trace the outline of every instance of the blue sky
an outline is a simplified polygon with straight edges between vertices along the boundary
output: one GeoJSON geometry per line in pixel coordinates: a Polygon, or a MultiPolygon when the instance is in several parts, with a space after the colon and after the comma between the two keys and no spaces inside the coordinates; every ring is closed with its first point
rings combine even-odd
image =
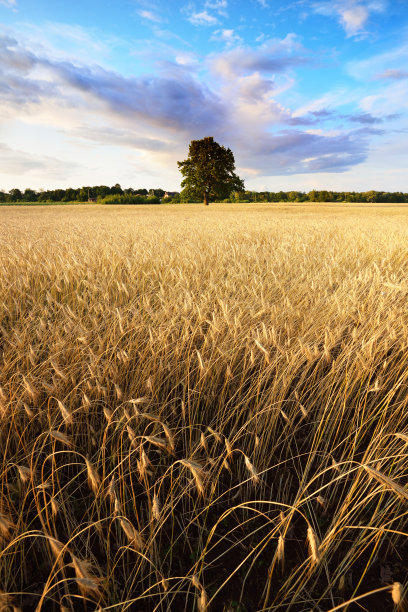
{"type": "Polygon", "coordinates": [[[299,0],[280,2],[273,0],[209,0],[183,1],[113,0],[101,1],[0,0],[0,189],[33,187],[37,189],[100,184],[178,189],[181,181],[176,162],[186,157],[190,140],[210,136],[233,150],[238,171],[249,189],[267,190],[317,189],[408,191],[408,0],[299,0]]]}

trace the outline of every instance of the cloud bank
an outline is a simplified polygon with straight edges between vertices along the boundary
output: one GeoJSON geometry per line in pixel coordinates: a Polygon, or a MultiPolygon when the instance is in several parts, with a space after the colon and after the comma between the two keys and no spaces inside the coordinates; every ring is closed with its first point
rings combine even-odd
{"type": "MultiPolygon", "coordinates": [[[[334,112],[330,107],[311,107],[296,112],[278,101],[279,94],[292,86],[296,67],[314,64],[310,54],[293,35],[288,35],[284,39],[268,41],[255,48],[244,47],[237,38],[233,47],[207,57],[202,66],[207,72],[199,77],[197,65],[169,59],[158,73],[139,76],[127,76],[100,66],[49,57],[29,48],[13,36],[0,36],[0,47],[3,69],[0,79],[0,106],[9,120],[21,120],[23,114],[31,124],[40,123],[46,115],[61,135],[83,147],[99,146],[107,155],[116,147],[128,152],[130,163],[138,162],[140,167],[159,166],[170,169],[173,177],[176,173],[176,160],[185,156],[189,140],[211,135],[234,151],[238,167],[251,176],[271,176],[329,172],[342,173],[363,162],[367,157],[372,140],[383,133],[373,126],[384,121],[366,109],[349,115],[334,112]],[[324,120],[340,122],[337,129],[322,129],[324,120]]],[[[10,173],[24,175],[39,171],[47,164],[55,176],[59,176],[62,162],[50,155],[41,160],[21,150],[11,151],[3,144],[0,153],[8,161],[10,173]]],[[[228,7],[224,0],[213,0],[206,4],[208,9],[222,11],[228,7]]],[[[224,40],[233,39],[233,31],[221,30],[224,40]]],[[[75,164],[65,164],[66,173],[75,172],[75,164]]]]}

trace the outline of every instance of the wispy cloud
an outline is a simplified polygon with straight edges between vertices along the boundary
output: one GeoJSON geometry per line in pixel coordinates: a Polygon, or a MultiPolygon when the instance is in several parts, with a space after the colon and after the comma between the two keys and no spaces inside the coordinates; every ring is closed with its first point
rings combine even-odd
{"type": "MultiPolygon", "coordinates": [[[[306,115],[309,113],[317,115],[322,112],[324,113],[333,112],[333,109],[346,103],[351,101],[350,97],[346,97],[346,92],[342,89],[335,89],[337,90],[329,91],[315,99],[310,100],[305,104],[295,109],[293,113],[293,117],[301,117],[306,115]]],[[[357,94],[355,99],[358,99],[357,94]]]]}
{"type": "Polygon", "coordinates": [[[0,162],[1,174],[5,175],[9,174],[20,178],[26,175],[31,175],[41,170],[48,172],[53,176],[61,179],[66,176],[67,171],[72,170],[78,167],[76,163],[58,159],[50,156],[43,156],[14,149],[4,143],[0,143],[0,162]]]}
{"type": "Polygon", "coordinates": [[[375,79],[385,79],[396,80],[404,78],[408,73],[407,69],[408,61],[408,44],[403,44],[385,52],[369,56],[365,59],[349,62],[346,66],[347,73],[358,81],[375,79]]]}
{"type": "Polygon", "coordinates": [[[364,112],[368,112],[378,116],[386,116],[392,114],[399,114],[408,110],[408,81],[405,79],[392,81],[378,92],[368,95],[361,99],[360,103],[360,107],[364,112]]]}
{"type": "Polygon", "coordinates": [[[311,115],[318,119],[324,119],[331,118],[333,115],[333,111],[324,108],[319,110],[310,112],[311,115]]]}
{"type": "Polygon", "coordinates": [[[303,115],[299,115],[298,110],[287,123],[294,125],[319,125],[323,122],[338,122],[343,120],[363,125],[374,125],[383,124],[384,122],[396,119],[401,116],[397,113],[379,116],[375,116],[368,112],[342,113],[337,112],[333,109],[321,108],[320,110],[314,111],[309,111],[303,115]]]}
{"type": "Polygon", "coordinates": [[[148,20],[156,23],[160,23],[163,21],[161,17],[156,13],[155,13],[150,10],[145,10],[143,9],[138,11],[139,16],[146,20],[148,20]]]}
{"type": "Polygon", "coordinates": [[[383,72],[374,76],[377,79],[400,80],[408,78],[408,71],[406,70],[392,69],[388,69],[383,72]]]}
{"type": "Polygon", "coordinates": [[[233,46],[242,43],[242,38],[232,29],[221,29],[215,31],[210,39],[225,43],[228,46],[233,46]]]}
{"type": "Polygon", "coordinates": [[[113,42],[112,38],[101,37],[96,31],[88,30],[76,24],[73,25],[64,23],[47,21],[39,30],[43,38],[45,33],[47,38],[49,38],[60,41],[64,41],[74,48],[96,52],[101,54],[105,53],[107,49],[111,47],[113,42]]]}
{"type": "Polygon", "coordinates": [[[207,10],[204,10],[200,12],[194,12],[189,15],[188,20],[194,25],[201,26],[199,25],[208,26],[213,26],[218,24],[218,19],[214,16],[210,14],[207,10]]]}
{"type": "Polygon", "coordinates": [[[0,5],[2,5],[8,7],[8,8],[15,7],[17,3],[16,0],[0,0],[0,5]]]}
{"type": "MultiPolygon", "coordinates": [[[[372,125],[376,124],[383,123],[384,118],[380,117],[374,117],[371,113],[365,112],[358,113],[347,115],[342,115],[342,117],[354,123],[357,123],[365,125],[372,125]]],[[[395,118],[395,115],[390,115],[385,118],[389,119],[395,118]]]]}
{"type": "Polygon", "coordinates": [[[208,9],[213,10],[217,12],[221,15],[226,16],[227,14],[226,10],[228,6],[228,1],[226,0],[207,0],[205,3],[205,8],[208,9]]]}
{"type": "Polygon", "coordinates": [[[192,69],[197,67],[199,63],[196,54],[193,52],[189,52],[177,51],[175,54],[175,61],[177,65],[192,69]]]}
{"type": "Polygon", "coordinates": [[[212,68],[215,73],[225,78],[227,78],[259,72],[270,74],[282,72],[292,67],[303,65],[309,61],[306,53],[298,42],[295,35],[290,34],[280,41],[272,40],[268,41],[256,48],[244,46],[240,46],[234,49],[229,50],[223,53],[212,56],[211,61],[212,68]]]}
{"type": "Polygon", "coordinates": [[[339,0],[332,2],[332,0],[323,0],[325,1],[316,2],[313,6],[315,12],[327,16],[337,18],[344,29],[348,37],[360,35],[365,32],[366,25],[371,15],[377,13],[383,13],[386,9],[387,4],[386,0],[339,0]]]}
{"type": "MultiPolygon", "coordinates": [[[[94,27],[85,28],[80,25],[53,21],[45,21],[42,25],[26,22],[20,22],[18,26],[18,37],[25,40],[25,47],[35,53],[55,59],[74,61],[81,60],[86,57],[89,63],[99,63],[108,61],[113,51],[126,45],[124,37],[120,38],[107,32],[102,31],[94,27]]],[[[5,31],[13,35],[13,30],[5,27],[5,31]]]]}
{"type": "Polygon", "coordinates": [[[83,126],[74,130],[70,130],[70,135],[74,134],[78,138],[89,140],[105,146],[124,146],[136,149],[140,149],[146,151],[158,152],[171,151],[174,149],[174,142],[168,141],[161,139],[141,136],[132,132],[132,130],[104,126],[103,128],[83,126]]]}

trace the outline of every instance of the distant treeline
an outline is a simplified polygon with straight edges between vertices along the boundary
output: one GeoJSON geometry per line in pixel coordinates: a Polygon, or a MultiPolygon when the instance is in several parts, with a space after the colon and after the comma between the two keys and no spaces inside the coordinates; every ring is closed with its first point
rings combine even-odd
{"type": "Polygon", "coordinates": [[[161,202],[161,198],[158,197],[153,194],[149,195],[134,194],[129,193],[121,195],[122,194],[113,195],[109,195],[102,198],[99,196],[96,201],[103,204],[158,204],[161,202]]]}
{"type": "MultiPolygon", "coordinates": [[[[96,201],[103,204],[153,204],[161,201],[170,202],[189,202],[184,193],[168,192],[162,189],[130,188],[122,189],[118,183],[111,187],[107,186],[99,186],[35,191],[31,189],[20,190],[16,188],[6,192],[0,191],[0,203],[39,202],[49,203],[56,202],[79,202],[96,201]]],[[[408,193],[398,192],[371,191],[363,192],[343,192],[320,190],[313,190],[309,192],[298,191],[280,192],[263,191],[259,192],[254,191],[234,192],[223,202],[280,202],[284,201],[293,202],[327,202],[408,203],[408,193]]]]}
{"type": "Polygon", "coordinates": [[[137,189],[129,188],[123,189],[117,184],[111,187],[107,186],[87,186],[80,188],[74,188],[47,190],[42,189],[38,191],[28,188],[23,191],[16,188],[11,190],[7,193],[0,190],[0,203],[8,202],[12,203],[25,202],[86,202],[90,199],[96,199],[101,202],[110,203],[158,203],[164,196],[166,192],[162,189],[149,189],[143,188],[137,189]],[[135,199],[135,201],[125,201],[135,199]]]}
{"type": "Polygon", "coordinates": [[[285,191],[274,192],[264,191],[260,192],[252,191],[246,191],[241,193],[233,192],[230,197],[223,201],[230,202],[280,202],[284,201],[293,202],[363,202],[376,203],[374,202],[393,203],[408,203],[408,193],[396,192],[373,191],[361,192],[344,192],[311,190],[310,192],[296,191],[283,192],[285,191]]]}

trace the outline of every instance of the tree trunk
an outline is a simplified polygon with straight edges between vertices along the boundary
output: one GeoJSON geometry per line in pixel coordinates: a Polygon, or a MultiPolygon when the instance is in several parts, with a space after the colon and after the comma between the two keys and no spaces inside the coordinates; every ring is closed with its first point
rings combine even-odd
{"type": "Polygon", "coordinates": [[[208,192],[204,192],[204,205],[209,205],[208,194],[208,192]]]}

